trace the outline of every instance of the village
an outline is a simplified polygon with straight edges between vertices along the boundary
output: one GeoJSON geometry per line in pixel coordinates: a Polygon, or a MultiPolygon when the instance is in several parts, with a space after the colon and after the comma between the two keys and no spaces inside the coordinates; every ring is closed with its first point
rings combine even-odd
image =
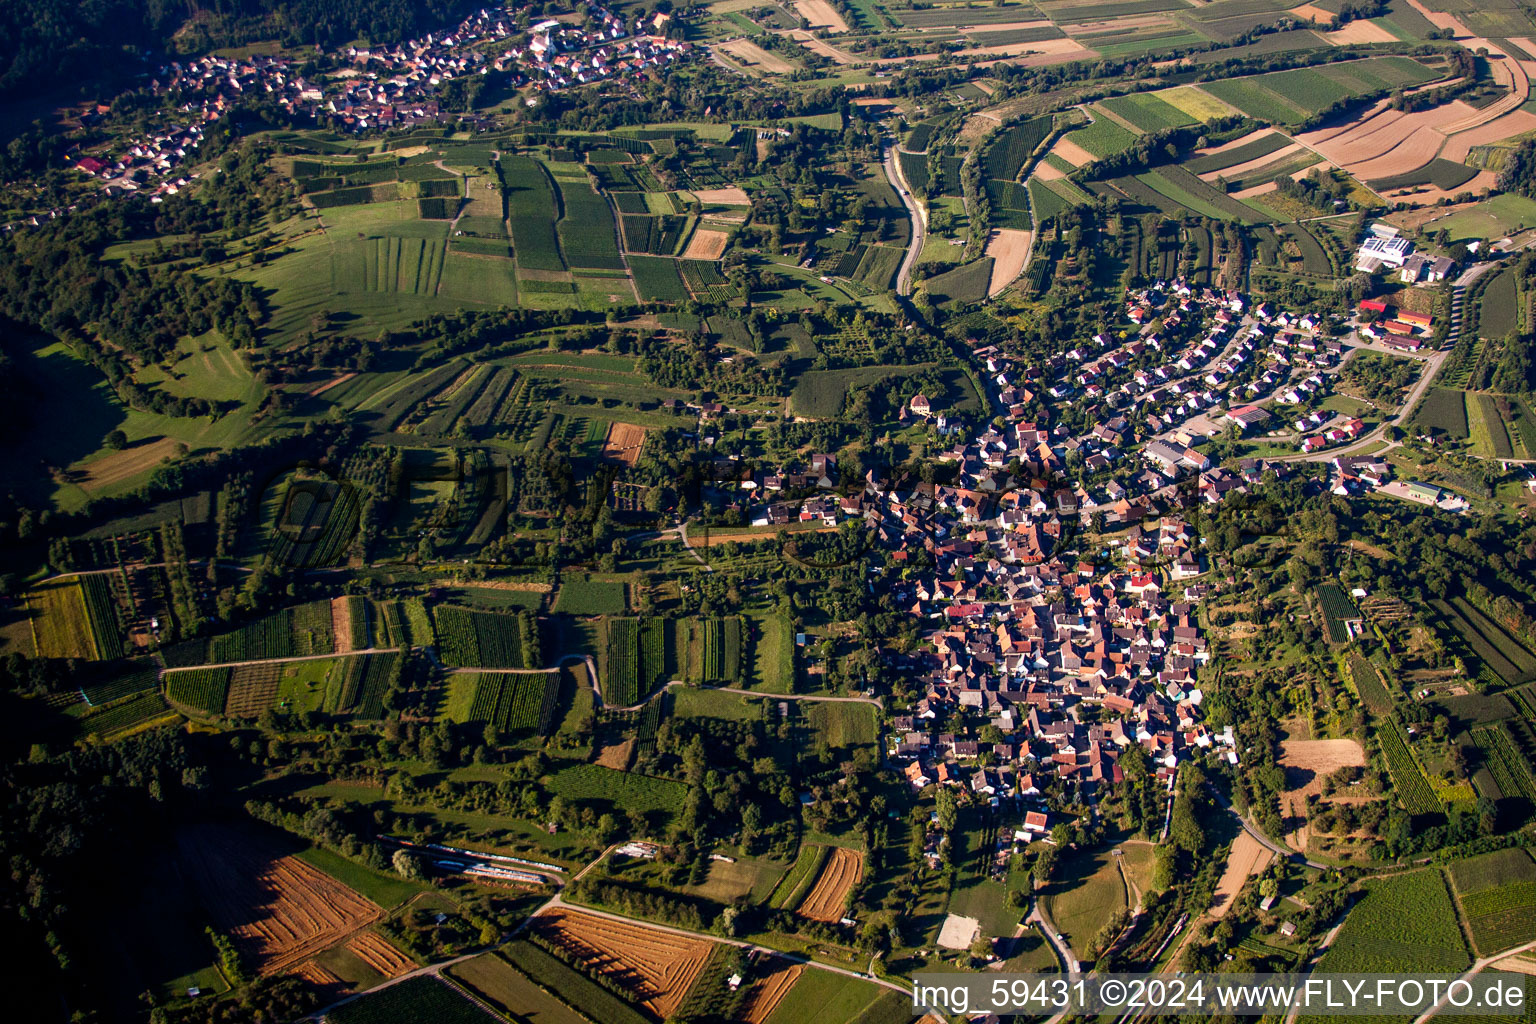
{"type": "MultiPolygon", "coordinates": [[[[75,168],[99,182],[105,195],[148,194],[154,202],[185,189],[195,176],[188,169],[209,125],[226,115],[248,97],[263,97],[291,118],[346,133],[450,124],[463,116],[444,110],[437,94],[441,83],[472,76],[502,75],[510,89],[527,91],[524,103],[535,106],[540,95],[587,84],[647,74],[691,55],[689,44],[661,37],[669,16],[660,14],[632,23],[602,8],[589,5],[585,23],[568,24],[573,18],[544,20],[522,29],[516,8],[480,9],[449,32],[378,48],[349,47],[331,56],[341,67],[307,77],[300,72],[300,60],[260,55],[239,58],[211,55],[163,64],[149,81],[151,91],[175,103],[164,122],[151,134],[133,137],[74,159],[75,168]]],[[[112,115],[111,104],[92,104],[80,120],[85,127],[106,124],[112,115]]]]}

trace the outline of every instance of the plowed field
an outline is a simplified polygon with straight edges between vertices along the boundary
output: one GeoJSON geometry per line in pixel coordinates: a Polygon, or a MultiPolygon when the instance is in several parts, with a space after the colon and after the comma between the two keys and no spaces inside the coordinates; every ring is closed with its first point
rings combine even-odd
{"type": "Polygon", "coordinates": [[[374,932],[363,932],[347,944],[348,949],[366,964],[382,975],[387,979],[397,977],[416,968],[417,964],[383,937],[374,932]]]}
{"type": "Polygon", "coordinates": [[[748,1024],[763,1024],[796,982],[804,969],[804,965],[786,963],[754,984],[741,1011],[741,1019],[748,1024]]]}
{"type": "Polygon", "coordinates": [[[179,856],[220,932],[228,935],[264,976],[294,966],[382,916],[380,907],[335,879],[295,857],[281,855],[257,834],[217,826],[201,826],[183,830],[178,836],[179,856]]]}
{"type": "Polygon", "coordinates": [[[713,944],[709,941],[674,934],[628,922],[622,922],[558,907],[537,918],[534,925],[540,935],[582,959],[586,965],[626,988],[660,1019],[672,1017],[704,967],[713,944]]]}
{"type": "Polygon", "coordinates": [[[839,847],[834,848],[812,890],[798,910],[800,915],[812,920],[831,922],[839,920],[844,916],[845,902],[849,891],[857,882],[862,875],[863,854],[857,851],[839,847]]]}

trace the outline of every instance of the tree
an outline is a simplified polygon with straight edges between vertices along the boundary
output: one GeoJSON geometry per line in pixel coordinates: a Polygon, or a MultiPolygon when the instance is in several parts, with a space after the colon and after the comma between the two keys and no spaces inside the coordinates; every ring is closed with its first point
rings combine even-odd
{"type": "Polygon", "coordinates": [[[120,429],[114,429],[105,436],[104,443],[106,447],[115,451],[120,451],[126,448],[128,443],[128,439],[126,433],[120,429]]]}
{"type": "Polygon", "coordinates": [[[418,860],[405,849],[399,849],[394,852],[392,859],[392,865],[394,869],[401,877],[414,881],[422,880],[424,876],[418,860]]]}

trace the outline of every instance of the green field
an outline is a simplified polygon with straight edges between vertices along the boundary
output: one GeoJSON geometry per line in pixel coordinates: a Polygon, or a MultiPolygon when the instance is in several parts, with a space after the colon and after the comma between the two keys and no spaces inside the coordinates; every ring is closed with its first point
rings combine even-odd
{"type": "Polygon", "coordinates": [[[1145,132],[1149,133],[1172,127],[1195,123],[1195,119],[1152,93],[1138,93],[1101,100],[1100,105],[1145,132]]]}
{"type": "Polygon", "coordinates": [[[1439,869],[1430,869],[1373,880],[1366,883],[1366,894],[1352,909],[1344,926],[1318,966],[1322,972],[1447,973],[1463,971],[1471,962],[1460,929],[1447,885],[1439,869]]]}
{"type": "Polygon", "coordinates": [[[913,1018],[909,996],[859,980],[821,970],[809,969],[802,973],[799,979],[767,1019],[766,1024],[906,1024],[913,1018]]]}
{"type": "Polygon", "coordinates": [[[1450,877],[1462,907],[1475,948],[1481,957],[1536,939],[1536,865],[1526,849],[1509,849],[1454,863],[1449,868],[1450,877]]]}
{"type": "Polygon", "coordinates": [[[623,613],[626,607],[625,586],[622,582],[606,581],[577,577],[562,582],[557,593],[553,609],[558,613],[581,615],[613,615],[623,613]]]}
{"type": "Polygon", "coordinates": [[[670,816],[681,810],[687,795],[687,786],[677,781],[614,770],[593,764],[581,764],[564,768],[549,778],[548,787],[554,793],[579,804],[605,806],[607,811],[621,813],[632,810],[641,813],[664,812],[670,816]]]}
{"type": "Polygon", "coordinates": [[[1131,147],[1136,138],[1134,134],[1107,118],[1101,117],[1084,127],[1073,130],[1066,137],[1081,148],[1097,157],[1104,157],[1119,153],[1131,147]]]}

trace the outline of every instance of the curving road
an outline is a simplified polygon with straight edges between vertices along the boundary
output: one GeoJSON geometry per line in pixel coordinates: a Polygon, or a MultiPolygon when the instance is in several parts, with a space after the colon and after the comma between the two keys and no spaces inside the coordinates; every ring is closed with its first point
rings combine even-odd
{"type": "Polygon", "coordinates": [[[911,294],[911,273],[924,246],[926,233],[926,221],[923,211],[912,197],[910,189],[901,172],[897,155],[901,147],[888,143],[884,148],[883,157],[884,172],[891,186],[896,190],[908,212],[912,227],[912,238],[897,275],[896,288],[898,295],[906,296],[911,294]]]}

